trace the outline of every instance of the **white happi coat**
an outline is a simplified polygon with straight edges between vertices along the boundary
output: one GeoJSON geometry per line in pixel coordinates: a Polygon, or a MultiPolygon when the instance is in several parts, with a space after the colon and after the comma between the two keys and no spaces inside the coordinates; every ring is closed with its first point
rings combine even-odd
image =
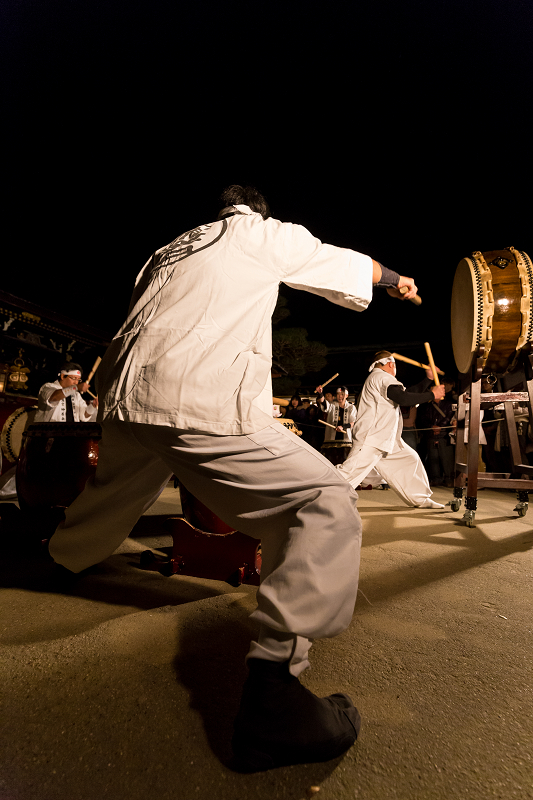
{"type": "Polygon", "coordinates": [[[238,215],[200,226],[184,234],[154,254],[138,276],[126,322],[112,342],[97,373],[100,402],[99,418],[152,424],[221,435],[252,434],[272,424],[271,351],[271,318],[276,302],[280,282],[323,296],[336,304],[362,312],[372,299],[372,261],[369,256],[320,242],[303,227],[270,218],[266,220],[245,205],[237,205],[238,215]]]}
{"type": "MultiPolygon", "coordinates": [[[[337,426],[342,423],[342,417],[338,420],[342,410],[337,402],[329,403],[326,399],[322,405],[327,414],[327,422],[331,425],[337,426]]],[[[344,421],[352,426],[356,419],[357,414],[355,406],[347,401],[345,405],[345,409],[344,421]]],[[[330,441],[335,440],[337,431],[330,427],[326,427],[324,441],[330,441]]],[[[344,431],[344,440],[351,443],[352,441],[352,427],[344,431]]]]}
{"type": "MultiPolygon", "coordinates": [[[[56,391],[63,388],[59,381],[43,384],[38,395],[38,409],[35,415],[34,422],[66,422],[66,397],[56,401],[50,401],[51,395],[56,391]]],[[[75,422],[88,422],[96,420],[96,408],[91,404],[87,404],[83,399],[80,393],[71,394],[74,419],[75,422]],[[85,415],[87,411],[91,412],[89,418],[85,415]]]]}
{"type": "Polygon", "coordinates": [[[387,397],[387,390],[390,385],[396,385],[405,388],[395,377],[376,366],[366,380],[359,399],[357,409],[357,417],[353,430],[354,447],[367,445],[388,453],[401,446],[401,435],[403,428],[403,423],[400,407],[387,397]]]}

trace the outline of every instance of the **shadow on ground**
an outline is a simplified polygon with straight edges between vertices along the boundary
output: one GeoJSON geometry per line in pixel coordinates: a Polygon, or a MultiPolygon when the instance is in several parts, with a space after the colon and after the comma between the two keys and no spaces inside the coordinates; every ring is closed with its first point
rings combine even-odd
{"type": "MultiPolygon", "coordinates": [[[[196,620],[197,624],[188,626],[180,626],[178,654],[174,663],[178,682],[189,691],[190,707],[200,715],[207,740],[212,751],[222,764],[234,774],[232,785],[244,793],[243,797],[266,798],[279,797],[304,798],[309,787],[314,784],[319,784],[335,771],[346,756],[323,764],[299,765],[279,769],[258,775],[246,775],[234,773],[230,746],[233,729],[233,721],[238,710],[242,686],[247,675],[244,660],[251,638],[255,636],[255,629],[248,617],[248,609],[242,609],[238,599],[230,606],[230,618],[218,618],[204,615],[196,620]],[[279,793],[280,782],[284,788],[284,794],[279,793]]],[[[230,790],[227,794],[221,793],[219,788],[216,795],[219,800],[233,800],[234,796],[230,790]]]]}

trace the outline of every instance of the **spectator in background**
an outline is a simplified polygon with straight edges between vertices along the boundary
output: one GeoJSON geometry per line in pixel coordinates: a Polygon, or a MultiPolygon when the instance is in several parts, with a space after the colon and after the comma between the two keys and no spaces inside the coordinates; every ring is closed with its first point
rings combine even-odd
{"type": "Polygon", "coordinates": [[[320,452],[324,439],[324,431],[325,427],[319,423],[321,411],[316,404],[310,404],[305,411],[305,422],[302,421],[301,427],[302,433],[302,438],[309,444],[320,452]]]}
{"type": "Polygon", "coordinates": [[[445,380],[444,385],[446,394],[439,403],[433,402],[424,404],[420,409],[420,427],[430,429],[423,432],[426,443],[426,465],[430,486],[444,485],[451,488],[454,482],[455,464],[455,449],[452,443],[450,435],[452,420],[455,415],[453,407],[453,395],[454,385],[453,381],[445,380]]]}
{"type": "Polygon", "coordinates": [[[402,439],[413,449],[418,452],[419,437],[416,427],[416,421],[418,405],[413,406],[402,406],[401,411],[403,422],[402,439]]]}
{"type": "Polygon", "coordinates": [[[295,394],[291,398],[289,405],[285,411],[285,418],[290,419],[297,423],[300,418],[301,421],[304,411],[301,397],[295,394]]]}

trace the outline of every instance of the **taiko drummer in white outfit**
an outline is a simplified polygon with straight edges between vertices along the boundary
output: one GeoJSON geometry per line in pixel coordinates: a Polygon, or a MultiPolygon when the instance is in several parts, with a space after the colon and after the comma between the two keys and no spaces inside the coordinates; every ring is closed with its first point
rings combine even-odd
{"type": "Polygon", "coordinates": [[[82,374],[80,365],[68,361],[61,369],[58,375],[58,380],[44,384],[41,388],[38,395],[38,409],[35,415],[34,422],[38,423],[45,422],[87,422],[96,421],[98,402],[96,398],[87,404],[81,395],[89,389],[88,382],[81,382],[82,374]]]}
{"type": "Polygon", "coordinates": [[[444,397],[445,386],[433,386],[426,392],[417,393],[406,391],[403,385],[396,378],[396,366],[394,357],[387,351],[380,351],[369,369],[370,374],[366,380],[358,402],[357,417],[353,430],[353,444],[351,452],[343,464],[336,468],[355,489],[373,469],[377,469],[384,479],[400,496],[407,505],[423,508],[444,508],[444,506],[432,500],[428,477],[418,453],[401,438],[403,424],[401,407],[437,400],[444,397]]]}
{"type": "Polygon", "coordinates": [[[359,714],[345,694],[319,699],[305,689],[296,677],[308,664],[307,653],[314,638],[335,636],[350,624],[356,598],[361,532],[355,492],[319,452],[272,420],[271,355],[271,319],[281,282],[322,296],[343,307],[362,312],[372,299],[373,284],[380,283],[401,300],[400,287],[407,287],[406,299],[417,295],[414,281],[387,270],[364,254],[322,243],[302,227],[271,219],[264,197],[250,187],[231,186],[221,195],[224,206],[217,220],[194,228],[152,255],[137,279],[127,320],[108,349],[98,374],[102,436],[97,473],[66,513],[66,520],[50,540],[50,552],[55,561],[76,573],[110,556],[174,474],[195,496],[230,526],[262,541],[262,573],[254,618],[259,626],[258,642],[253,642],[247,660],[249,671],[235,727],[233,750],[248,770],[265,769],[283,764],[330,760],[353,745],[359,728],[359,714]]]}

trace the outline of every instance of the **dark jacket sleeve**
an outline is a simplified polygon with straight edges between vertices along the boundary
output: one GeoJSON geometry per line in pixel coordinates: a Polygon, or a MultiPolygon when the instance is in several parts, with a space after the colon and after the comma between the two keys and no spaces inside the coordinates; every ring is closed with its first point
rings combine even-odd
{"type": "Polygon", "coordinates": [[[434,395],[428,388],[432,381],[426,378],[419,383],[404,391],[398,384],[392,384],[387,389],[387,397],[400,406],[412,406],[424,403],[432,402],[434,399],[434,395]]]}

